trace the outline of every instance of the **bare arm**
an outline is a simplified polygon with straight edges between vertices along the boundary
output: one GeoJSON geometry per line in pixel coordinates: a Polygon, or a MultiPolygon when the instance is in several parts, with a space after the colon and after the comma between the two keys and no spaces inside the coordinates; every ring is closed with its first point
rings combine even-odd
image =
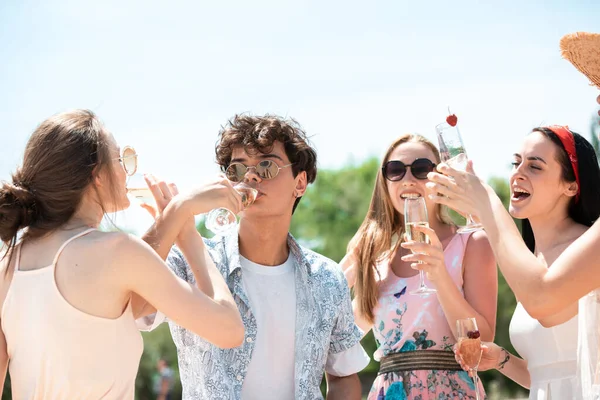
{"type": "Polygon", "coordinates": [[[183,229],[189,229],[190,221],[193,226],[193,215],[183,211],[181,202],[174,201],[165,206],[164,210],[157,215],[153,224],[145,233],[142,238],[149,245],[154,249],[161,259],[166,260],[170,250],[183,229]]]}
{"type": "MultiPolygon", "coordinates": [[[[496,369],[507,377],[525,388],[529,389],[531,381],[526,361],[510,353],[503,348],[492,342],[482,342],[482,356],[478,367],[478,371],[487,371],[491,369],[496,369]]],[[[460,348],[457,344],[455,347],[457,361],[466,372],[470,370],[462,361],[460,353],[460,348]]]]}
{"type": "Polygon", "coordinates": [[[343,271],[349,288],[353,287],[356,281],[356,263],[354,255],[349,252],[340,262],[339,264],[343,271]]]}
{"type": "Polygon", "coordinates": [[[517,229],[497,197],[490,200],[492,213],[486,213],[481,216],[482,222],[486,228],[500,268],[509,285],[526,310],[533,318],[542,319],[562,311],[574,303],[580,298],[600,286],[600,223],[596,222],[591,228],[565,250],[549,268],[534,256],[524,244],[517,229]]]}
{"type": "Polygon", "coordinates": [[[496,368],[497,370],[510,379],[527,389],[529,389],[531,384],[531,380],[529,371],[527,367],[527,362],[503,349],[501,353],[502,359],[498,361],[496,368]],[[505,360],[507,360],[501,367],[497,366],[505,360]]]}
{"type": "Polygon", "coordinates": [[[533,318],[540,319],[556,314],[574,303],[580,298],[600,286],[600,223],[596,222],[591,228],[565,250],[552,265],[549,269],[529,251],[510,216],[500,202],[495,193],[490,193],[490,211],[481,215],[481,220],[487,231],[501,271],[509,285],[523,306],[533,318]]]}
{"type": "MultiPolygon", "coordinates": [[[[353,254],[348,253],[340,262],[339,264],[343,272],[349,287],[349,289],[353,287],[356,281],[356,270],[357,270],[353,254]]],[[[360,328],[363,333],[363,337],[372,329],[373,325],[369,322],[362,316],[358,310],[357,298],[355,297],[352,301],[352,308],[355,321],[356,325],[360,328]]]]}
{"type": "Polygon", "coordinates": [[[403,260],[413,262],[421,260],[424,264],[419,264],[418,268],[427,272],[429,279],[436,283],[437,295],[449,325],[456,339],[456,319],[475,317],[483,341],[493,341],[495,333],[497,294],[497,273],[492,251],[484,232],[475,232],[469,240],[463,262],[464,274],[464,297],[448,273],[445,264],[442,246],[436,234],[432,229],[425,227],[418,228],[429,236],[432,244],[408,242],[401,246],[423,254],[411,254],[403,257],[403,260]]]}
{"type": "Polygon", "coordinates": [[[160,258],[147,244],[132,236],[120,234],[114,247],[112,263],[116,278],[124,291],[133,292],[146,299],[175,323],[193,332],[219,347],[236,347],[242,343],[244,335],[244,328],[239,312],[223,278],[219,276],[213,282],[214,294],[212,299],[194,286],[176,277],[160,258]]]}
{"type": "Polygon", "coordinates": [[[363,334],[363,338],[372,328],[374,324],[371,323],[363,317],[360,313],[358,309],[357,299],[355,297],[352,301],[352,308],[355,322],[358,327],[359,327],[363,334]]]}
{"type": "MultiPolygon", "coordinates": [[[[146,181],[155,199],[157,208],[145,207],[155,218],[155,222],[143,236],[143,240],[151,246],[162,259],[166,259],[172,246],[176,240],[182,249],[196,280],[197,287],[212,298],[214,294],[213,284],[210,280],[208,269],[216,269],[194,225],[194,215],[207,212],[221,204],[233,210],[238,210],[240,206],[240,197],[228,181],[221,179],[206,185],[186,195],[179,195],[177,188],[174,184],[169,184],[150,175],[146,177],[146,181]]],[[[139,318],[156,312],[156,308],[152,304],[141,299],[135,299],[135,317],[139,318]]]]}
{"type": "Polygon", "coordinates": [[[183,253],[190,268],[193,272],[196,282],[196,286],[209,297],[214,299],[216,294],[221,288],[215,286],[215,282],[222,282],[223,278],[220,272],[215,265],[208,251],[200,234],[194,228],[185,230],[178,237],[177,244],[183,253]]]}
{"type": "MultiPolygon", "coordinates": [[[[9,256],[0,261],[0,310],[2,309],[11,283],[14,272],[14,263],[15,265],[14,256],[9,269],[7,272],[9,256]]],[[[8,356],[6,339],[3,331],[0,329],[0,398],[2,397],[9,361],[9,356],[8,356]]],[[[2,326],[1,320],[0,322],[0,327],[2,326]]]]}
{"type": "Polygon", "coordinates": [[[353,374],[345,377],[337,377],[326,372],[327,390],[326,400],[361,400],[361,384],[357,374],[353,374]]]}
{"type": "Polygon", "coordinates": [[[543,319],[561,311],[588,293],[600,286],[600,220],[596,222],[591,228],[575,241],[559,256],[550,269],[534,256],[525,245],[512,219],[493,190],[473,174],[457,171],[441,164],[438,169],[449,176],[430,173],[428,187],[432,199],[464,213],[477,215],[484,226],[499,266],[507,282],[528,313],[536,319],[543,319]]]}
{"type": "Polygon", "coordinates": [[[149,175],[146,179],[156,201],[159,213],[155,217],[155,222],[143,236],[143,240],[149,244],[164,261],[166,259],[172,246],[182,231],[189,232],[192,227],[195,229],[193,220],[195,215],[203,214],[217,207],[225,207],[235,212],[241,210],[241,196],[233,188],[230,182],[223,178],[208,184],[184,195],[179,195],[174,184],[168,185],[163,181],[149,175]]]}

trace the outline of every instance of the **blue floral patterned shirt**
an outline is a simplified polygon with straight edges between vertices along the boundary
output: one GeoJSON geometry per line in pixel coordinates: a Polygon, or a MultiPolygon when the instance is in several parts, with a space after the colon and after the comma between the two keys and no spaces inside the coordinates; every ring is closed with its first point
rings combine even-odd
{"type": "MultiPolygon", "coordinates": [[[[336,355],[358,344],[363,335],[354,321],[349,290],[343,272],[335,262],[301,246],[289,234],[288,245],[294,261],[296,294],[295,374],[295,399],[322,399],[320,385],[328,357],[336,355]]],[[[257,333],[256,319],[252,312],[248,298],[243,288],[237,230],[229,234],[204,241],[217,267],[223,275],[239,309],[245,328],[245,338],[242,346],[231,349],[220,349],[198,336],[169,321],[171,333],[177,349],[184,400],[199,399],[240,399],[242,386],[252,355],[257,333]]],[[[167,262],[179,277],[191,283],[195,283],[194,277],[182,254],[176,247],[170,253],[167,262]]],[[[152,327],[156,326],[165,319],[159,312],[152,327]]],[[[292,349],[281,349],[281,351],[292,351],[292,349]]]]}

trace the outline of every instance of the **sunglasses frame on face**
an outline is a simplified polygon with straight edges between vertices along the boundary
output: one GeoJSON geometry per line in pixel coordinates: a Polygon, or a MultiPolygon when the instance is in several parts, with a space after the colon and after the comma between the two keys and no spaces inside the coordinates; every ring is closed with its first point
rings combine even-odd
{"type": "Polygon", "coordinates": [[[412,164],[405,164],[398,160],[393,160],[389,161],[382,166],[382,173],[385,179],[394,182],[401,181],[406,175],[408,168],[410,168],[412,174],[416,179],[421,180],[426,180],[428,172],[432,172],[435,170],[436,164],[430,160],[426,158],[416,158],[412,164]],[[394,176],[390,177],[387,171],[389,165],[397,165],[399,164],[402,169],[402,172],[394,176]],[[427,168],[422,172],[415,172],[414,168],[422,168],[427,168]]]}
{"type": "Polygon", "coordinates": [[[286,168],[293,165],[295,163],[291,163],[280,167],[273,160],[262,160],[257,165],[251,166],[247,166],[240,162],[236,162],[229,164],[225,171],[225,175],[229,181],[237,183],[243,181],[249,169],[254,169],[255,173],[263,180],[269,180],[277,177],[281,169],[286,168]],[[243,167],[238,174],[237,165],[243,167]],[[229,172],[232,166],[234,167],[233,173],[229,172]],[[266,163],[266,167],[262,165],[266,163]],[[265,172],[269,172],[268,176],[265,172]]]}
{"type": "Polygon", "coordinates": [[[124,146],[121,151],[120,157],[116,158],[121,164],[126,174],[130,176],[134,175],[137,170],[138,164],[138,155],[135,150],[132,146],[124,146]],[[133,158],[134,164],[131,171],[128,169],[126,161],[133,158]],[[133,154],[125,154],[129,152],[133,154]]]}

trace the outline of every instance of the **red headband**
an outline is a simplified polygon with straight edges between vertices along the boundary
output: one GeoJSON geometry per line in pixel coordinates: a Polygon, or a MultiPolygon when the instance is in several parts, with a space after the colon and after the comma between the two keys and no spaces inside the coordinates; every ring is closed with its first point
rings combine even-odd
{"type": "Polygon", "coordinates": [[[575,198],[575,202],[577,202],[579,198],[580,190],[579,172],[578,167],[578,162],[575,144],[574,136],[570,131],[567,126],[554,125],[546,127],[556,134],[562,143],[567,153],[573,169],[575,176],[576,182],[578,186],[577,193],[575,198]]]}

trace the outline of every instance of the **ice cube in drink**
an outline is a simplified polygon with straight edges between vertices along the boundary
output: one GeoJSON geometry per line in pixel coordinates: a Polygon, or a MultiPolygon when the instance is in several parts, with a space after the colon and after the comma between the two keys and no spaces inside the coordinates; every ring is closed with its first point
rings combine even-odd
{"type": "Polygon", "coordinates": [[[457,170],[464,171],[466,170],[467,166],[468,159],[465,153],[461,153],[456,156],[444,162],[448,165],[453,168],[457,170]]]}

